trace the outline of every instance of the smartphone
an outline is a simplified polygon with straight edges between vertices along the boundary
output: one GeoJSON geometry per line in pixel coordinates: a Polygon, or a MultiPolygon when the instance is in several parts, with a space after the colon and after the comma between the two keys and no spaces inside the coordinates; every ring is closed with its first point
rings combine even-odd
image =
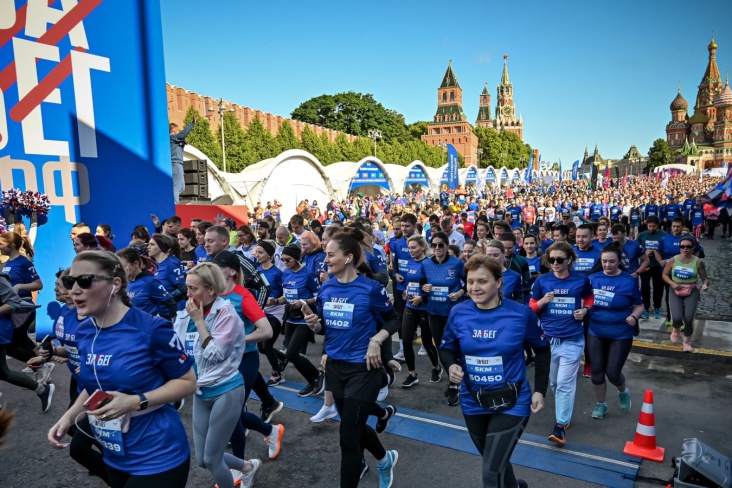
{"type": "Polygon", "coordinates": [[[302,310],[305,315],[313,315],[314,313],[311,308],[310,308],[306,302],[303,302],[303,305],[302,310]]]}
{"type": "Polygon", "coordinates": [[[84,403],[83,405],[86,409],[91,411],[95,411],[112,401],[113,397],[107,393],[101,390],[96,390],[84,403]]]}
{"type": "Polygon", "coordinates": [[[53,344],[50,335],[46,335],[44,339],[41,342],[41,347],[52,355],[53,353],[53,344]]]}

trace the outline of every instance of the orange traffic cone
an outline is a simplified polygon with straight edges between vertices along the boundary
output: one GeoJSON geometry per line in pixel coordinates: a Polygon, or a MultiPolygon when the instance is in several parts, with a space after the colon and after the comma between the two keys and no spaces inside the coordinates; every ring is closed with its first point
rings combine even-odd
{"type": "Polygon", "coordinates": [[[663,462],[665,449],[656,445],[655,422],[653,407],[653,392],[650,390],[646,390],[642,407],[635,435],[634,441],[626,443],[623,453],[658,462],[663,462]]]}

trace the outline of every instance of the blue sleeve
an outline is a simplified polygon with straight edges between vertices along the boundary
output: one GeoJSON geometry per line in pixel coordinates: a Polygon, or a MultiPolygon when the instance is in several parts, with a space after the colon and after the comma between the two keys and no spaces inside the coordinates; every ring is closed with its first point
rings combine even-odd
{"type": "Polygon", "coordinates": [[[632,284],[630,300],[633,306],[644,304],[643,303],[641,292],[637,279],[632,279],[632,284]]]}
{"type": "Polygon", "coordinates": [[[176,379],[182,377],[193,367],[194,359],[186,354],[184,347],[174,330],[171,323],[159,318],[153,318],[154,322],[153,329],[151,333],[151,342],[150,353],[153,359],[153,363],[161,370],[168,379],[176,379]]]}
{"type": "Polygon", "coordinates": [[[522,280],[520,279],[515,281],[514,289],[512,294],[516,302],[523,304],[524,301],[523,296],[522,280]]]}
{"type": "Polygon", "coordinates": [[[311,272],[309,277],[308,275],[307,285],[308,289],[312,292],[313,295],[319,294],[318,293],[320,286],[319,280],[317,276],[311,272]]]}
{"type": "Polygon", "coordinates": [[[373,280],[370,298],[370,309],[375,311],[378,314],[382,316],[393,310],[393,306],[386,290],[381,284],[374,280],[373,280]]]}
{"type": "Polygon", "coordinates": [[[531,291],[530,298],[538,301],[539,300],[544,297],[543,296],[541,283],[542,279],[542,275],[540,275],[536,280],[532,286],[531,291]]]}
{"type": "Polygon", "coordinates": [[[180,132],[179,133],[170,135],[171,142],[172,141],[178,143],[183,141],[194,127],[194,123],[192,122],[189,124],[180,132]]]}
{"type": "Polygon", "coordinates": [[[581,297],[584,298],[594,294],[592,285],[587,277],[584,277],[584,282],[583,284],[581,297]]]}
{"type": "Polygon", "coordinates": [[[539,322],[538,317],[530,308],[528,312],[529,312],[524,342],[524,344],[531,347],[543,347],[549,345],[543,335],[543,330],[539,322]]]}
{"type": "Polygon", "coordinates": [[[455,328],[456,326],[454,318],[455,314],[453,309],[450,314],[447,321],[444,331],[442,340],[440,345],[438,345],[438,348],[453,351],[458,354],[460,350],[456,329],[455,328]]]}
{"type": "Polygon", "coordinates": [[[153,300],[157,303],[160,304],[164,303],[171,296],[160,281],[156,279],[152,279],[154,280],[149,281],[150,295],[153,300]]]}

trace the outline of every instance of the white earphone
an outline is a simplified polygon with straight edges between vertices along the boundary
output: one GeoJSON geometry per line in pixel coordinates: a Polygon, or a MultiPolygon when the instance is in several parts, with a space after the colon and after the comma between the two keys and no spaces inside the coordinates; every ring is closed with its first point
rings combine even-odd
{"type": "Polygon", "coordinates": [[[345,262],[347,264],[351,262],[351,258],[347,258],[345,262]]]}

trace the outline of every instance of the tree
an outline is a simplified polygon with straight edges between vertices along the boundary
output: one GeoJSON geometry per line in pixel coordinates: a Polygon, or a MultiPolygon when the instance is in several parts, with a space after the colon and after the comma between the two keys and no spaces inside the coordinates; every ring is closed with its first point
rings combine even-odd
{"type": "Polygon", "coordinates": [[[670,149],[669,148],[666,140],[662,138],[659,138],[654,141],[652,146],[648,152],[648,157],[647,168],[651,169],[662,165],[671,163],[674,160],[670,149]]]}
{"type": "Polygon", "coordinates": [[[275,143],[280,153],[290,149],[300,149],[302,145],[299,139],[298,139],[292,126],[288,121],[283,121],[275,138],[275,143]]]}
{"type": "Polygon", "coordinates": [[[407,140],[410,136],[403,115],[393,110],[387,109],[373,98],[372,94],[362,94],[351,91],[332,95],[321,95],[304,102],[293,111],[291,115],[293,119],[358,136],[368,137],[368,130],[375,129],[380,130],[384,141],[389,142],[407,140]]]}
{"type": "Polygon", "coordinates": [[[198,116],[198,120],[192,131],[187,135],[186,140],[187,144],[191,145],[202,152],[207,156],[220,168],[222,163],[221,152],[221,147],[214,137],[212,133],[209,121],[198,113],[193,107],[189,107],[184,120],[184,126],[192,122],[194,116],[198,116]]]}
{"type": "Polygon", "coordinates": [[[517,168],[526,167],[530,158],[531,148],[528,144],[523,143],[519,137],[514,132],[504,131],[499,132],[491,128],[477,126],[473,129],[479,141],[479,148],[483,149],[481,157],[481,166],[486,166],[491,165],[496,168],[504,166],[508,168],[517,168]]]}
{"type": "Polygon", "coordinates": [[[417,140],[421,140],[421,136],[428,133],[428,121],[419,121],[408,125],[408,129],[412,138],[417,140]]]}
{"type": "MultiPolygon", "coordinates": [[[[224,130],[224,138],[226,154],[227,172],[234,173],[239,172],[245,168],[248,164],[245,132],[242,128],[240,122],[232,112],[226,111],[223,118],[224,130]]],[[[216,137],[219,147],[221,147],[222,134],[220,128],[216,132],[216,137]]]]}
{"type": "Polygon", "coordinates": [[[256,117],[249,124],[245,133],[245,140],[247,145],[254,157],[255,158],[248,163],[251,164],[277,156],[280,152],[271,133],[266,129],[260,119],[256,117]]]}

